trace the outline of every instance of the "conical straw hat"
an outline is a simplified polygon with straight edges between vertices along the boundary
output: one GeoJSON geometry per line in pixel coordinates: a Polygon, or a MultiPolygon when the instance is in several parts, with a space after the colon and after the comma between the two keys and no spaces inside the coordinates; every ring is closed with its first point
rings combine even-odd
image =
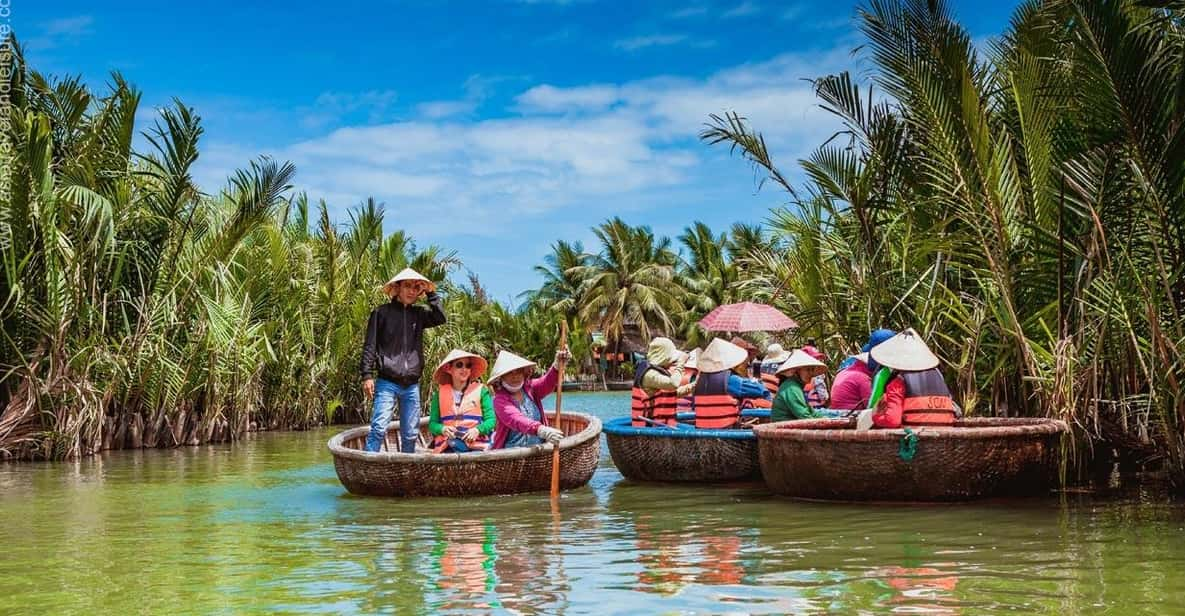
{"type": "Polygon", "coordinates": [[[719,338],[714,338],[705,350],[698,357],[698,370],[705,373],[710,373],[728,370],[748,360],[748,352],[743,348],[719,338]]]}
{"type": "Polygon", "coordinates": [[[799,368],[813,368],[810,379],[815,376],[826,372],[827,366],[804,351],[800,349],[796,349],[789,356],[779,367],[776,374],[781,375],[787,375],[792,371],[799,368]]]}
{"type": "Polygon", "coordinates": [[[484,358],[472,353],[458,349],[452,349],[441,362],[433,374],[433,380],[437,383],[446,383],[451,382],[451,375],[444,370],[448,365],[457,360],[466,358],[472,359],[474,364],[470,372],[470,379],[475,381],[479,380],[488,368],[488,362],[484,358]]]}
{"type": "Polygon", "coordinates": [[[933,354],[915,330],[909,328],[886,341],[873,347],[869,352],[871,358],[881,365],[897,370],[909,372],[927,370],[937,367],[941,361],[933,354]]]}
{"type": "Polygon", "coordinates": [[[698,361],[700,353],[699,349],[695,348],[690,351],[684,365],[685,369],[698,370],[698,361]]]}
{"type": "Polygon", "coordinates": [[[412,280],[421,281],[427,284],[429,293],[436,291],[436,284],[427,278],[410,268],[405,268],[397,274],[383,286],[383,291],[389,296],[393,296],[396,284],[405,280],[412,280]]]}
{"type": "Polygon", "coordinates": [[[501,351],[497,357],[493,367],[488,381],[492,383],[496,381],[508,373],[527,367],[537,367],[536,363],[509,352],[507,351],[501,351]]]}
{"type": "Polygon", "coordinates": [[[791,355],[783,346],[777,343],[773,343],[767,346],[765,358],[764,356],[763,362],[773,362],[778,363],[786,361],[791,355]]]}

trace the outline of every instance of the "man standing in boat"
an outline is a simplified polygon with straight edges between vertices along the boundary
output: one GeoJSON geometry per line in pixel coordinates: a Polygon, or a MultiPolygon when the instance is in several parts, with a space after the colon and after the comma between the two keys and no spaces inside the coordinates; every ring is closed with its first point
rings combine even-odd
{"type": "Polygon", "coordinates": [[[400,434],[400,451],[414,453],[421,410],[419,384],[423,367],[423,333],[425,329],[444,324],[446,319],[434,282],[407,267],[384,285],[384,291],[392,300],[372,310],[369,318],[360,366],[365,395],[373,400],[372,417],[365,450],[377,453],[384,441],[396,404],[399,408],[400,434]],[[427,306],[414,305],[421,296],[426,298],[427,306]]]}

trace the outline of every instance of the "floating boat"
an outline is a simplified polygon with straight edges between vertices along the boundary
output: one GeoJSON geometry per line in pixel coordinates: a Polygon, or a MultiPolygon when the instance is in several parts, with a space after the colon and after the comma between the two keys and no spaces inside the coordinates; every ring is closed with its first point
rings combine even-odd
{"type": "Polygon", "coordinates": [[[755,427],[761,471],[767,486],[777,494],[806,499],[852,501],[912,502],[962,501],[995,496],[1034,494],[1048,491],[1054,479],[1061,436],[1068,430],[1065,421],[1021,418],[972,418],[957,421],[953,426],[913,428],[917,441],[909,442],[903,429],[856,431],[854,419],[826,419],[780,422],[755,427]]]}
{"type": "MultiPolygon", "coordinates": [[[[394,450],[399,439],[397,420],[388,427],[387,448],[391,451],[367,452],[363,450],[369,426],[356,427],[336,435],[327,442],[339,479],[349,492],[362,495],[389,496],[476,496],[546,491],[550,489],[553,449],[551,444],[459,454],[455,453],[438,454],[430,452],[402,453],[394,450]]],[[[561,429],[568,435],[560,443],[560,488],[567,490],[587,485],[596,469],[600,454],[601,420],[583,413],[563,412],[561,429]]],[[[428,418],[422,418],[420,424],[421,435],[426,437],[428,418]]]]}
{"type": "MultiPolygon", "coordinates": [[[[697,429],[685,423],[678,428],[659,426],[637,428],[632,426],[630,417],[617,417],[606,422],[604,432],[612,460],[624,477],[641,481],[695,482],[716,482],[760,479],[760,471],[757,455],[757,442],[751,428],[724,429],[697,429]]],[[[769,411],[747,410],[742,412],[742,419],[752,422],[768,421],[769,411]]],[[[693,414],[680,412],[677,417],[682,422],[693,421],[693,414]]]]}

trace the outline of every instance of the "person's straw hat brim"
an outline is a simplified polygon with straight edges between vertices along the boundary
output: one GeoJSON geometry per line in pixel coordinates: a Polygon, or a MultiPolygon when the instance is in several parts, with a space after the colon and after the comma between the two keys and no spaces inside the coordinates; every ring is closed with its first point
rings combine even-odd
{"type": "Polygon", "coordinates": [[[779,367],[776,374],[781,375],[787,375],[796,370],[802,368],[810,369],[810,378],[826,372],[827,366],[799,348],[791,353],[789,357],[779,367]]]}
{"type": "Polygon", "coordinates": [[[917,332],[911,328],[903,331],[892,338],[872,348],[869,353],[872,359],[881,365],[896,370],[910,372],[927,370],[937,367],[940,362],[939,358],[933,354],[917,332]]]}
{"type": "Polygon", "coordinates": [[[383,291],[389,296],[393,296],[397,285],[401,282],[406,280],[419,281],[425,283],[429,292],[435,292],[437,288],[436,284],[427,278],[410,268],[405,268],[397,274],[383,286],[383,291]]]}
{"type": "Polygon", "coordinates": [[[474,381],[479,381],[484,374],[488,367],[488,361],[478,355],[458,349],[452,349],[439,364],[433,375],[433,379],[437,384],[442,384],[451,382],[451,375],[445,369],[453,362],[462,359],[469,359],[473,360],[473,366],[470,372],[470,379],[474,381]]]}
{"type": "Polygon", "coordinates": [[[786,351],[783,346],[777,343],[773,343],[767,347],[766,354],[763,360],[764,362],[779,363],[786,361],[791,356],[790,352],[786,351]]]}
{"type": "Polygon", "coordinates": [[[507,351],[500,351],[497,357],[488,380],[489,383],[494,383],[507,374],[514,371],[529,367],[533,368],[537,366],[536,363],[507,351]]]}
{"type": "Polygon", "coordinates": [[[673,341],[665,337],[656,337],[648,344],[647,359],[649,364],[662,368],[670,365],[676,361],[679,356],[679,352],[673,341]]]}
{"type": "Polygon", "coordinates": [[[697,366],[699,371],[705,373],[712,373],[728,370],[748,360],[748,352],[741,347],[719,338],[714,338],[705,350],[698,357],[697,366]]]}

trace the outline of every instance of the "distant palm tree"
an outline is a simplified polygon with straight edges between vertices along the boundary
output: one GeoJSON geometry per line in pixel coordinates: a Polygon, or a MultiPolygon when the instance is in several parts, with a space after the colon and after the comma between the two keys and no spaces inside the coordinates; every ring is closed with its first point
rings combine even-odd
{"type": "Polygon", "coordinates": [[[643,337],[671,333],[674,329],[674,317],[680,313],[683,290],[675,282],[676,254],[672,251],[670,238],[656,238],[650,228],[645,226],[633,227],[616,217],[592,229],[601,244],[601,252],[589,256],[587,264],[576,268],[575,273],[583,281],[579,316],[586,323],[602,329],[611,347],[617,350],[627,325],[636,326],[643,337]]]}
{"type": "Polygon", "coordinates": [[[587,265],[590,257],[585,254],[583,245],[580,241],[570,242],[561,240],[552,245],[552,252],[544,257],[544,264],[535,266],[534,271],[544,279],[539,289],[526,291],[520,297],[526,298],[528,305],[560,313],[569,321],[569,325],[575,327],[575,320],[579,312],[579,303],[582,283],[580,267],[587,265]]]}

